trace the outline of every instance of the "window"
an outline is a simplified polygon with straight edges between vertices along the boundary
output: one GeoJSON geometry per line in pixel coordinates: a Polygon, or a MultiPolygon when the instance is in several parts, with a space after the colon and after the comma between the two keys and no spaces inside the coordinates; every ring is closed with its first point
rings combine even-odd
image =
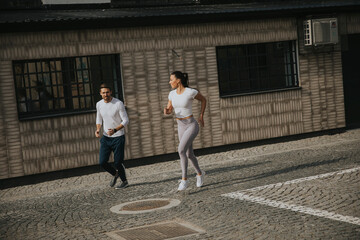
{"type": "Polygon", "coordinates": [[[298,87],[297,61],[295,41],[280,42],[230,46],[216,47],[219,80],[220,96],[225,97],[241,94],[251,93],[289,88],[298,87]]]}
{"type": "Polygon", "coordinates": [[[99,87],[102,82],[110,84],[113,90],[113,96],[123,101],[120,68],[120,59],[119,55],[103,55],[99,56],[73,57],[66,58],[18,61],[13,61],[13,67],[16,90],[18,111],[20,119],[27,119],[72,113],[87,112],[95,110],[96,102],[100,100],[99,87]]]}

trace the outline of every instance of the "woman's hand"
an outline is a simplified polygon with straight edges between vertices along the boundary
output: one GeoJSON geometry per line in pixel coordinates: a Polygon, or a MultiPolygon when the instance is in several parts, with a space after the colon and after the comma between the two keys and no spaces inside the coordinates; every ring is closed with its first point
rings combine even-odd
{"type": "Polygon", "coordinates": [[[168,108],[164,108],[164,114],[167,115],[171,114],[172,112],[172,110],[168,108]]]}
{"type": "Polygon", "coordinates": [[[201,114],[198,120],[198,122],[199,122],[201,127],[204,127],[204,122],[203,115],[201,114]]]}
{"type": "Polygon", "coordinates": [[[171,114],[173,109],[172,102],[169,100],[166,108],[164,108],[164,115],[168,115],[171,114]]]}

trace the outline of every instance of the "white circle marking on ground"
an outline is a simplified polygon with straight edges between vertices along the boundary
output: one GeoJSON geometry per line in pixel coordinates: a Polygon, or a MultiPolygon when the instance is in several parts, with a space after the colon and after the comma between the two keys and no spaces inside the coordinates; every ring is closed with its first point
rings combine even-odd
{"type": "Polygon", "coordinates": [[[111,211],[118,214],[134,214],[151,212],[159,210],[168,209],[179,205],[181,202],[180,200],[174,199],[159,198],[157,199],[150,199],[140,200],[136,201],[128,202],[111,207],[110,210],[111,211]],[[147,202],[148,201],[167,201],[170,203],[164,206],[146,210],[131,211],[123,210],[122,209],[126,206],[130,204],[145,202],[147,202]]]}

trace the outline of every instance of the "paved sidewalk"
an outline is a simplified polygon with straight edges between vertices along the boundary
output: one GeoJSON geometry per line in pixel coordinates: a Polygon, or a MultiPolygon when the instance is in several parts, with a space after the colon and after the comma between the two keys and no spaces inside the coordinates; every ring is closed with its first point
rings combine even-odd
{"type": "MultiPolygon", "coordinates": [[[[108,187],[109,175],[104,172],[0,190],[0,239],[115,239],[125,233],[117,232],[138,227],[137,231],[141,234],[141,227],[165,222],[164,228],[171,226],[186,233],[184,226],[192,226],[194,230],[180,239],[360,239],[360,129],[354,129],[339,134],[319,136],[286,142],[270,144],[200,156],[199,161],[201,166],[207,173],[204,187],[196,188],[193,168],[189,165],[190,189],[179,194],[176,190],[181,173],[179,161],[166,162],[132,168],[128,169],[129,189],[118,190],[108,187]],[[109,209],[123,203],[149,199],[175,199],[181,202],[176,206],[166,209],[134,214],[118,214],[109,209]],[[172,221],[181,224],[176,227],[172,221]]],[[[159,237],[142,239],[166,239],[158,230],[147,230],[159,237]]]]}

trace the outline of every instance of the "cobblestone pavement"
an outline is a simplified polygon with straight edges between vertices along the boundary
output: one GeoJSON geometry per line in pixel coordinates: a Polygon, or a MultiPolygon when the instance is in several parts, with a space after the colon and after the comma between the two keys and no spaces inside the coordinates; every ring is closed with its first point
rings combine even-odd
{"type": "MultiPolygon", "coordinates": [[[[114,239],[106,233],[174,220],[188,222],[204,231],[192,236],[185,236],[177,239],[360,239],[360,128],[336,134],[320,136],[264,145],[200,156],[199,161],[201,166],[207,173],[204,186],[200,188],[195,187],[195,177],[190,177],[190,187],[187,191],[179,193],[175,191],[181,174],[179,161],[166,162],[127,169],[130,187],[120,190],[108,187],[109,175],[104,172],[50,181],[0,190],[0,239],[114,239]],[[111,211],[110,208],[123,203],[154,198],[176,199],[181,201],[179,205],[171,208],[144,213],[122,215],[111,211]]],[[[189,166],[189,174],[195,176],[193,169],[189,166]]]]}

